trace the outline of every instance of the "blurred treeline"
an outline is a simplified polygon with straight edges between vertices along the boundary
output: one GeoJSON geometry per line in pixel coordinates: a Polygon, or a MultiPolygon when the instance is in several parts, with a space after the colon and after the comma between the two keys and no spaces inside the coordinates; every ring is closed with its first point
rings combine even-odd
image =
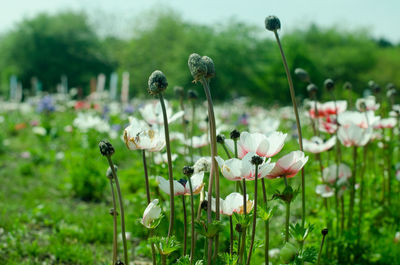
{"type": "MultiPolygon", "coordinates": [[[[104,72],[107,76],[107,88],[110,73],[115,71],[119,73],[119,88],[121,83],[121,72],[128,71],[131,77],[130,90],[131,96],[145,95],[148,76],[156,69],[160,69],[166,74],[171,88],[176,85],[194,89],[187,65],[188,54],[195,52],[213,58],[218,76],[212,81],[213,97],[221,100],[239,96],[248,96],[260,103],[289,102],[290,98],[279,52],[272,33],[265,31],[262,20],[257,27],[233,20],[212,27],[185,22],[178,14],[170,10],[166,12],[148,14],[132,26],[132,32],[126,35],[131,37],[100,36],[96,32],[96,25],[91,25],[86,13],[66,12],[53,15],[41,14],[31,19],[23,20],[10,31],[0,36],[0,93],[7,98],[10,76],[15,73],[25,89],[30,89],[32,76],[38,78],[42,84],[45,91],[54,91],[62,75],[67,75],[69,87],[80,87],[88,94],[90,79],[104,72]]],[[[367,86],[367,82],[372,79],[382,86],[389,82],[400,85],[400,46],[387,41],[374,39],[364,30],[350,32],[339,28],[322,29],[314,25],[303,28],[299,25],[301,29],[285,32],[282,40],[292,72],[298,67],[304,68],[309,72],[313,82],[321,87],[324,79],[330,77],[340,86],[346,81],[350,81],[355,91],[360,94],[367,86]]],[[[299,96],[306,96],[306,85],[294,77],[295,85],[299,96]]]]}

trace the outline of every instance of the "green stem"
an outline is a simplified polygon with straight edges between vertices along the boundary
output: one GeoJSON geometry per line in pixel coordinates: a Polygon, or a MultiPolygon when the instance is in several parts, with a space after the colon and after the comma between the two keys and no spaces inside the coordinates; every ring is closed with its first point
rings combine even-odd
{"type": "Polygon", "coordinates": [[[167,151],[168,167],[169,182],[170,190],[170,216],[168,233],[168,237],[172,236],[174,223],[174,195],[173,174],[172,164],[171,153],[170,142],[169,133],[168,120],[167,116],[166,109],[162,93],[160,93],[159,96],[160,103],[162,108],[164,127],[166,146],[167,151]]]}
{"type": "Polygon", "coordinates": [[[357,146],[354,146],[353,149],[353,173],[351,178],[350,197],[349,210],[348,225],[348,229],[350,230],[352,226],[353,221],[353,217],[355,198],[355,186],[356,182],[357,162],[357,146]]]}
{"type": "Polygon", "coordinates": [[[147,167],[146,159],[145,150],[142,150],[142,157],[144,169],[145,179],[146,192],[147,200],[148,205],[151,201],[150,192],[149,183],[147,167]]]}
{"type": "Polygon", "coordinates": [[[195,102],[193,99],[192,104],[192,116],[191,133],[191,146],[190,150],[191,162],[193,165],[194,161],[194,156],[193,152],[194,154],[193,141],[194,132],[195,118],[195,102]]]}
{"type": "MultiPolygon", "coordinates": [[[[155,248],[154,243],[151,243],[152,259],[152,261],[153,265],[157,265],[156,256],[156,252],[155,248]]],[[[151,228],[149,231],[149,237],[152,237],[153,235],[153,231],[151,228]]]]}
{"type": "Polygon", "coordinates": [[[124,253],[124,258],[125,264],[129,264],[128,255],[127,244],[125,228],[125,221],[124,212],[123,201],[119,183],[117,175],[115,171],[114,165],[112,161],[110,156],[106,156],[110,167],[112,171],[113,177],[115,181],[117,192],[120,210],[121,220],[121,230],[123,243],[124,253]]]}
{"type": "MultiPolygon", "coordinates": [[[[274,30],[274,34],[279,47],[283,63],[286,73],[289,86],[292,103],[296,119],[297,131],[298,129],[299,143],[300,151],[303,151],[303,143],[301,127],[296,100],[295,97],[295,93],[293,84],[290,72],[288,67],[286,58],[283,50],[277,30],[274,30]]],[[[302,194],[302,225],[304,228],[305,224],[305,215],[306,217],[305,210],[305,181],[304,166],[301,170],[301,174],[302,194]]]]}
{"type": "MultiPolygon", "coordinates": [[[[247,227],[242,227],[242,240],[239,253],[239,264],[241,264],[243,259],[243,253],[246,257],[247,255],[245,254],[246,242],[246,235],[247,227]]],[[[245,218],[244,218],[246,221],[247,213],[247,207],[246,188],[246,183],[244,178],[243,181],[243,211],[245,218]]],[[[245,258],[244,260],[246,260],[245,258]]]]}
{"type": "Polygon", "coordinates": [[[112,178],[110,178],[110,183],[112,196],[113,208],[113,264],[115,264],[117,260],[117,250],[118,252],[117,245],[117,211],[115,194],[113,184],[112,178]]]}
{"type": "Polygon", "coordinates": [[[231,258],[233,254],[233,235],[234,237],[233,232],[233,224],[232,215],[229,216],[230,228],[230,254],[231,258]]]}
{"type": "MultiPolygon", "coordinates": [[[[269,218],[266,222],[265,220],[265,235],[264,250],[265,260],[265,264],[269,264],[269,218]]],[[[267,195],[265,185],[264,178],[261,179],[262,184],[263,196],[263,201],[265,206],[265,210],[268,210],[267,203],[268,203],[267,199],[267,195]]]]}
{"type": "Polygon", "coordinates": [[[321,242],[321,243],[319,252],[317,261],[317,265],[320,265],[321,256],[324,244],[326,234],[325,236],[324,234],[321,242]]]}
{"type": "Polygon", "coordinates": [[[192,186],[191,179],[192,178],[188,177],[189,186],[190,190],[190,194],[191,212],[191,243],[190,260],[190,264],[192,265],[194,260],[195,250],[195,231],[194,222],[195,217],[194,206],[193,189],[192,186]]]}
{"type": "Polygon", "coordinates": [[[258,184],[258,165],[255,165],[255,181],[254,200],[253,217],[253,221],[252,232],[251,241],[249,250],[249,254],[247,259],[247,263],[245,264],[249,265],[250,263],[253,250],[255,235],[256,229],[257,211],[257,201],[258,187],[257,182],[258,184]]]}
{"type": "Polygon", "coordinates": [[[359,212],[358,223],[358,227],[357,231],[358,231],[357,243],[358,245],[360,244],[361,236],[361,230],[363,214],[363,210],[364,192],[364,176],[366,168],[367,158],[367,150],[368,144],[364,146],[363,151],[363,163],[362,170],[360,176],[361,180],[360,189],[360,193],[359,212]]]}
{"type": "Polygon", "coordinates": [[[162,254],[161,255],[161,261],[162,265],[167,265],[167,256],[162,254]]]}
{"type": "Polygon", "coordinates": [[[186,210],[185,195],[180,196],[182,197],[183,212],[184,218],[184,234],[183,251],[183,256],[186,256],[187,244],[187,217],[186,210]]]}
{"type": "MultiPolygon", "coordinates": [[[[289,240],[289,227],[290,211],[290,201],[288,202],[286,202],[286,210],[285,227],[285,242],[288,242],[289,240]]],[[[288,184],[286,175],[284,175],[284,180],[286,189],[288,186],[288,184]]]]}

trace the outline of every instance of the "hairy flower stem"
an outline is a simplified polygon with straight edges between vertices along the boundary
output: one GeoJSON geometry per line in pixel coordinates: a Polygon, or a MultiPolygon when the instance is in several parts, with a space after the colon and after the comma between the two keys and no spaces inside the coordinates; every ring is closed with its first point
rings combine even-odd
{"type": "MultiPolygon", "coordinates": [[[[265,221],[265,235],[264,250],[265,260],[265,264],[269,264],[269,219],[265,221]]],[[[267,195],[265,185],[264,178],[261,179],[263,195],[263,200],[265,208],[265,210],[268,210],[267,203],[268,203],[267,199],[267,195]]]]}
{"type": "Polygon", "coordinates": [[[146,192],[147,200],[148,205],[151,201],[150,193],[149,182],[148,175],[147,164],[146,159],[145,150],[142,150],[142,156],[144,169],[145,179],[146,192]]]}
{"type": "Polygon", "coordinates": [[[113,210],[112,214],[113,216],[113,264],[115,264],[117,260],[117,250],[118,252],[117,245],[117,211],[115,194],[114,190],[113,181],[111,177],[110,180],[110,184],[112,196],[113,210]]]}
{"type": "Polygon", "coordinates": [[[165,137],[167,153],[168,165],[168,169],[170,192],[170,216],[168,234],[168,238],[172,236],[174,223],[174,198],[173,193],[174,195],[173,175],[172,164],[171,153],[170,142],[169,133],[168,120],[167,116],[166,109],[162,93],[159,93],[159,98],[162,109],[164,126],[165,137]]]}
{"type": "Polygon", "coordinates": [[[252,232],[251,241],[249,250],[249,254],[247,259],[247,263],[245,264],[249,265],[250,263],[253,249],[255,236],[256,229],[257,211],[257,201],[258,187],[257,182],[258,184],[258,165],[255,165],[255,181],[254,200],[253,217],[253,221],[252,232]]]}
{"type": "MultiPolygon", "coordinates": [[[[301,127],[296,100],[295,97],[295,93],[293,84],[290,72],[288,67],[286,58],[283,50],[277,30],[273,30],[274,34],[279,47],[283,63],[286,73],[289,86],[290,90],[291,98],[295,116],[299,139],[299,143],[300,151],[303,151],[303,143],[301,127]]],[[[305,210],[305,181],[304,166],[301,170],[301,174],[302,194],[302,225],[304,228],[305,224],[306,213],[305,210]]]]}
{"type": "Polygon", "coordinates": [[[185,195],[180,196],[182,197],[183,214],[184,216],[184,234],[183,251],[183,256],[186,256],[187,244],[187,215],[186,210],[185,195]]]}
{"type": "Polygon", "coordinates": [[[232,215],[229,216],[230,228],[230,254],[231,258],[233,254],[233,236],[234,238],[233,229],[233,224],[232,215]]]}
{"type": "MultiPolygon", "coordinates": [[[[202,77],[200,81],[202,83],[206,96],[208,103],[208,113],[210,130],[211,150],[211,164],[209,184],[208,194],[207,217],[208,223],[211,223],[211,210],[212,192],[213,176],[215,173],[215,183],[216,197],[215,195],[216,205],[215,209],[216,215],[216,220],[220,220],[220,195],[219,172],[216,167],[216,162],[215,158],[217,155],[216,128],[215,117],[214,113],[213,104],[208,81],[203,77],[202,77]]],[[[219,237],[218,232],[215,238],[215,247],[213,259],[214,257],[215,259],[218,254],[219,237]]],[[[211,262],[212,244],[212,239],[210,239],[208,247],[208,264],[212,263],[211,262]]]]}
{"type": "Polygon", "coordinates": [[[161,254],[161,261],[162,265],[167,265],[167,256],[163,254],[161,254]]]}
{"type": "Polygon", "coordinates": [[[190,190],[190,195],[191,213],[191,243],[190,260],[190,264],[192,265],[194,260],[195,250],[195,238],[196,238],[195,234],[194,219],[195,221],[194,201],[192,184],[191,179],[192,178],[188,177],[189,186],[190,190]]]}
{"type": "MultiPolygon", "coordinates": [[[[239,259],[238,263],[241,264],[242,264],[243,256],[244,254],[245,256],[244,260],[246,260],[247,255],[246,252],[246,237],[247,227],[242,227],[242,236],[239,254],[239,259]]],[[[246,221],[247,217],[247,207],[246,188],[246,184],[245,179],[241,180],[243,181],[243,211],[245,218],[244,218],[246,221]]]]}
{"type": "Polygon", "coordinates": [[[323,235],[321,243],[319,252],[317,261],[317,265],[320,265],[321,256],[323,248],[326,235],[323,235]]]}
{"type": "MultiPolygon", "coordinates": [[[[289,227],[290,211],[290,201],[288,202],[286,202],[286,210],[285,227],[285,242],[288,242],[289,240],[289,227]]],[[[288,184],[287,179],[285,174],[284,179],[286,189],[288,186],[288,184]]]]}
{"type": "Polygon", "coordinates": [[[348,225],[348,229],[350,230],[352,226],[355,198],[355,186],[356,182],[357,162],[357,146],[354,146],[353,149],[353,171],[351,179],[350,195],[349,210],[348,225]]]}
{"type": "Polygon", "coordinates": [[[115,181],[118,198],[120,210],[121,220],[121,229],[122,237],[124,252],[124,258],[125,264],[129,264],[128,255],[127,244],[125,228],[125,221],[124,212],[123,201],[119,183],[117,175],[115,171],[114,165],[112,161],[111,156],[106,156],[110,167],[111,168],[113,177],[115,181]]]}
{"type": "Polygon", "coordinates": [[[358,246],[360,244],[361,236],[361,231],[363,214],[363,210],[364,190],[364,177],[366,169],[367,159],[367,150],[368,144],[364,146],[363,151],[363,163],[361,172],[360,176],[361,180],[360,189],[360,194],[359,211],[358,224],[358,228],[357,232],[358,232],[357,242],[358,246]]]}
{"type": "Polygon", "coordinates": [[[393,136],[393,129],[389,129],[390,131],[390,138],[389,142],[387,142],[388,155],[386,155],[387,161],[388,182],[388,205],[390,208],[391,204],[391,200],[392,186],[391,182],[392,178],[392,156],[394,155],[393,152],[392,148],[393,136]]]}
{"type": "Polygon", "coordinates": [[[194,161],[194,154],[193,139],[194,133],[195,117],[195,102],[196,101],[192,100],[192,116],[191,133],[191,143],[190,150],[191,162],[193,165],[194,161]]]}

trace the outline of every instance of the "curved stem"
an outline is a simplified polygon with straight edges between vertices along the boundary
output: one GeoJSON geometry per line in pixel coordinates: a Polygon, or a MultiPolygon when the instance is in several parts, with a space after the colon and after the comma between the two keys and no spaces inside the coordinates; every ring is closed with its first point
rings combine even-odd
{"type": "Polygon", "coordinates": [[[144,169],[145,179],[146,193],[147,201],[148,205],[151,201],[150,193],[149,182],[148,175],[147,164],[146,159],[145,150],[142,150],[142,157],[144,169]]]}
{"type": "Polygon", "coordinates": [[[166,144],[167,153],[168,165],[169,185],[170,187],[170,216],[168,233],[168,237],[172,236],[173,231],[174,221],[174,194],[173,175],[172,164],[171,153],[170,142],[169,133],[168,120],[166,112],[166,109],[162,93],[159,93],[159,98],[162,109],[164,125],[165,138],[166,144]]]}
{"type": "Polygon", "coordinates": [[[114,165],[112,161],[110,156],[106,156],[110,167],[112,171],[113,177],[115,181],[117,192],[120,210],[121,220],[121,230],[123,243],[124,253],[124,258],[125,264],[129,264],[128,255],[127,244],[125,228],[125,223],[124,212],[123,201],[119,183],[117,175],[115,171],[114,165]]]}
{"type": "Polygon", "coordinates": [[[256,229],[257,211],[257,201],[258,187],[257,182],[258,184],[258,165],[255,165],[255,181],[254,200],[253,217],[253,221],[252,232],[251,241],[249,250],[249,254],[247,259],[247,263],[245,264],[249,265],[250,263],[253,249],[255,236],[256,229]]]}
{"type": "Polygon", "coordinates": [[[117,250],[118,252],[117,245],[117,211],[115,194],[114,190],[113,183],[112,179],[110,177],[110,183],[112,196],[113,208],[113,264],[115,264],[117,260],[117,250]]]}
{"type": "MultiPolygon", "coordinates": [[[[281,44],[279,36],[276,30],[275,29],[274,34],[276,39],[279,47],[283,63],[286,73],[289,85],[290,92],[293,108],[296,119],[297,131],[298,129],[299,143],[300,151],[303,151],[303,143],[301,127],[296,100],[295,97],[295,93],[293,84],[290,72],[288,67],[286,58],[281,44]]],[[[304,228],[305,222],[305,183],[304,166],[301,170],[302,195],[302,225],[304,228]]]]}
{"type": "Polygon", "coordinates": [[[233,254],[233,235],[234,237],[233,232],[233,224],[232,215],[229,216],[230,228],[230,254],[231,258],[233,254]]]}

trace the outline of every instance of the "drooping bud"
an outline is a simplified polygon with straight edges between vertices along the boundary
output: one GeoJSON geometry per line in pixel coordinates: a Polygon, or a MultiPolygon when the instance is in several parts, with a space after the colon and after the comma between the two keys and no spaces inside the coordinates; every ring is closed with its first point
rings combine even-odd
{"type": "Polygon", "coordinates": [[[188,66],[192,76],[194,78],[194,82],[200,81],[202,77],[206,77],[207,75],[207,67],[206,63],[199,54],[194,53],[190,55],[188,61],[188,66]]]}
{"type": "MultiPolygon", "coordinates": [[[[113,174],[111,168],[112,167],[108,167],[106,174],[106,175],[109,179],[113,179],[113,174]]],[[[114,167],[115,172],[117,172],[118,168],[115,164],[114,167]]]]}
{"type": "Polygon", "coordinates": [[[240,132],[238,130],[234,129],[234,130],[230,132],[230,138],[233,140],[237,140],[240,136],[240,132]]]}
{"type": "Polygon", "coordinates": [[[160,71],[159,70],[155,70],[150,76],[148,80],[148,92],[152,95],[157,95],[161,93],[167,88],[168,84],[166,76],[160,71]]]}
{"type": "Polygon", "coordinates": [[[215,68],[213,60],[209,57],[207,56],[203,56],[202,59],[205,64],[207,68],[207,72],[205,77],[208,79],[213,78],[215,75],[215,68]]]}
{"type": "Polygon", "coordinates": [[[105,140],[101,141],[100,140],[99,145],[100,153],[104,156],[109,156],[113,155],[115,151],[111,143],[105,140]]]}
{"type": "Polygon", "coordinates": [[[216,136],[216,139],[217,143],[224,144],[225,140],[225,136],[220,134],[216,136]]]}
{"type": "Polygon", "coordinates": [[[322,235],[325,236],[328,234],[328,228],[325,228],[321,230],[322,235]]]}
{"type": "Polygon", "coordinates": [[[279,18],[275,16],[271,15],[271,16],[266,17],[265,22],[265,26],[267,30],[272,31],[276,31],[280,29],[281,28],[281,24],[279,18]]]}
{"type": "Polygon", "coordinates": [[[294,72],[295,74],[301,81],[306,82],[310,82],[310,79],[308,73],[304,69],[300,68],[296,68],[294,72]]]}
{"type": "Polygon", "coordinates": [[[194,90],[188,90],[188,99],[191,100],[197,100],[198,98],[198,93],[194,90]]]}
{"type": "Polygon", "coordinates": [[[188,177],[192,176],[194,172],[194,168],[190,166],[184,166],[183,169],[183,174],[188,177]]]}
{"type": "Polygon", "coordinates": [[[329,90],[327,91],[332,91],[334,88],[334,81],[331,79],[329,78],[324,81],[324,85],[325,89],[329,90]]]}
{"type": "Polygon", "coordinates": [[[257,155],[256,155],[251,158],[251,162],[253,165],[257,165],[257,166],[262,164],[263,161],[261,157],[257,155]]]}
{"type": "Polygon", "coordinates": [[[347,90],[351,90],[352,88],[352,84],[350,82],[346,81],[343,86],[344,89],[347,90]]]}

